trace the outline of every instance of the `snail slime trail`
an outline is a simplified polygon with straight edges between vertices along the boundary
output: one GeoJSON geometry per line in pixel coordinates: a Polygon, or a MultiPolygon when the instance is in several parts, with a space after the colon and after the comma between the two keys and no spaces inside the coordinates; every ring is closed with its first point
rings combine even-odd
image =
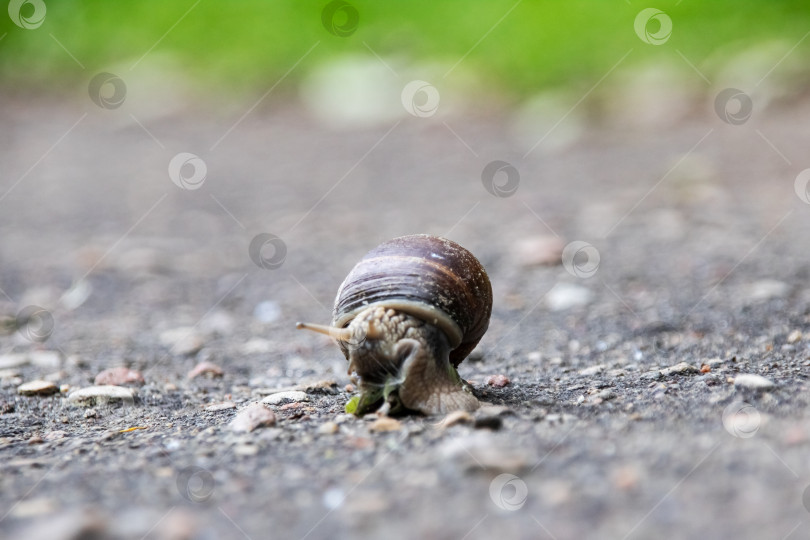
{"type": "Polygon", "coordinates": [[[487,330],[492,309],[492,289],[487,273],[475,256],[457,243],[435,236],[421,234],[400,237],[384,242],[366,254],[352,269],[337,291],[331,326],[298,322],[297,327],[328,335],[335,339],[349,363],[348,372],[359,376],[359,394],[347,404],[347,411],[360,415],[379,409],[392,413],[414,411],[429,415],[444,414],[456,410],[474,411],[479,405],[469,386],[458,374],[458,366],[475,347],[487,330]]]}

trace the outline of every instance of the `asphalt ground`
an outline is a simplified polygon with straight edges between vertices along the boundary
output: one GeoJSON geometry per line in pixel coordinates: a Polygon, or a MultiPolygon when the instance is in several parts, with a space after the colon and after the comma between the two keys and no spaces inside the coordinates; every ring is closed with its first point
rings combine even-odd
{"type": "Polygon", "coordinates": [[[333,538],[337,537],[516,538],[800,538],[810,531],[810,423],[807,392],[810,299],[806,245],[810,216],[804,171],[810,102],[800,99],[768,105],[736,125],[717,114],[710,98],[674,121],[630,124],[601,117],[580,119],[580,132],[552,146],[554,127],[537,148],[516,133],[510,111],[497,108],[400,117],[365,128],[330,129],[289,96],[274,96],[239,120],[249,106],[196,102],[161,112],[140,108],[103,109],[79,95],[67,98],[8,95],[0,102],[2,183],[0,198],[0,282],[7,321],[29,306],[40,306],[49,317],[0,339],[0,535],[12,538],[164,538],[333,538]],[[350,381],[340,350],[325,337],[294,330],[296,320],[329,323],[335,291],[356,260],[382,240],[418,231],[447,236],[474,252],[490,273],[495,301],[489,332],[459,370],[487,408],[452,426],[414,414],[390,423],[344,415],[350,381]],[[127,365],[145,378],[133,398],[85,406],[70,403],[71,392],[92,385],[98,372],[127,365]],[[305,390],[307,401],[269,405],[275,424],[236,433],[230,423],[239,411],[278,389],[305,390]],[[21,396],[17,387],[38,378],[53,381],[61,391],[49,396],[21,396]],[[220,366],[222,376],[187,377],[201,360],[220,366]],[[489,178],[483,172],[492,161],[503,161],[500,176],[489,178]],[[560,250],[574,242],[581,254],[567,257],[560,250]],[[495,374],[509,379],[504,387],[487,382],[495,374]]]}

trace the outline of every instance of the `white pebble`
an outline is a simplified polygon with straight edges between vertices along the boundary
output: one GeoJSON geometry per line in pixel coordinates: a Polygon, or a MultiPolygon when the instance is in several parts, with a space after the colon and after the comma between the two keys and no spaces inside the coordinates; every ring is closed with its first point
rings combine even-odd
{"type": "Polygon", "coordinates": [[[253,315],[259,322],[267,324],[272,323],[279,319],[282,314],[280,306],[276,301],[263,301],[256,305],[253,315]]]}
{"type": "Polygon", "coordinates": [[[332,421],[329,421],[319,426],[317,430],[318,434],[333,434],[339,432],[339,427],[337,423],[332,421]]]}
{"type": "Polygon", "coordinates": [[[43,351],[33,351],[28,355],[31,363],[39,367],[49,369],[59,369],[61,362],[61,358],[59,352],[55,351],[41,350],[43,351]]]}
{"type": "Polygon", "coordinates": [[[7,354],[3,355],[0,355],[0,369],[9,369],[21,367],[26,365],[30,363],[29,359],[26,355],[22,354],[7,354]]]}
{"type": "Polygon", "coordinates": [[[588,289],[582,286],[578,285],[563,283],[557,283],[547,294],[545,298],[545,305],[552,311],[560,311],[575,307],[587,305],[593,299],[593,293],[588,289]]]}
{"type": "Polygon", "coordinates": [[[118,402],[133,403],[136,393],[134,389],[111,385],[101,385],[82,388],[71,392],[68,398],[68,402],[78,406],[92,406],[98,403],[118,402]]]}
{"type": "Polygon", "coordinates": [[[323,493],[322,499],[322,503],[327,509],[332,510],[338,509],[342,505],[346,498],[346,496],[342,489],[338,488],[330,488],[323,493]]]}
{"type": "Polygon", "coordinates": [[[262,403],[273,405],[277,405],[292,402],[302,402],[309,401],[309,398],[305,392],[301,391],[285,391],[269,395],[262,400],[262,403]]]}
{"type": "Polygon", "coordinates": [[[734,386],[748,389],[763,390],[775,387],[775,383],[772,381],[762,376],[754,374],[740,374],[734,377],[734,386]]]}
{"type": "Polygon", "coordinates": [[[780,298],[785,297],[788,293],[790,288],[788,284],[783,282],[769,279],[764,279],[750,284],[748,289],[748,299],[753,302],[764,301],[774,298],[780,298]]]}
{"type": "Polygon", "coordinates": [[[61,296],[60,301],[63,307],[70,311],[74,310],[81,306],[91,295],[93,291],[93,288],[90,282],[86,280],[80,280],[61,296]]]}

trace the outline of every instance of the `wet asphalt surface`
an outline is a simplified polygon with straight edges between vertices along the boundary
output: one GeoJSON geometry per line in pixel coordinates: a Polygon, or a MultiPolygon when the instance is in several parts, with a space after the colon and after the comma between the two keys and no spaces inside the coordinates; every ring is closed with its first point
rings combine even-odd
{"type": "Polygon", "coordinates": [[[810,535],[810,397],[810,297],[806,242],[810,228],[810,206],[797,195],[795,179],[805,164],[810,102],[801,100],[770,107],[740,125],[725,124],[707,105],[672,123],[631,127],[595,121],[565,148],[531,147],[515,136],[502,110],[401,118],[372,127],[340,131],[327,129],[288,97],[270,99],[234,126],[246,107],[199,104],[154,115],[139,109],[103,110],[78,95],[68,101],[8,95],[1,103],[0,285],[6,315],[35,304],[52,315],[53,327],[39,344],[17,331],[0,339],[0,536],[12,538],[323,538],[347,537],[428,538],[798,538],[810,535]],[[344,415],[350,381],[339,349],[326,338],[294,330],[295,320],[329,323],[335,290],[356,260],[383,239],[418,232],[446,235],[474,252],[490,272],[495,300],[490,330],[459,372],[488,406],[471,421],[444,427],[440,418],[409,417],[381,432],[374,419],[344,415]],[[125,365],[144,375],[134,399],[79,407],[67,401],[71,392],[91,385],[99,371],[125,365]],[[240,434],[228,426],[238,411],[277,389],[334,380],[335,384],[307,390],[305,402],[270,405],[276,424],[240,434]],[[191,190],[174,185],[166,167],[178,152],[194,152],[206,165],[205,178],[191,190]],[[512,165],[520,178],[515,193],[490,194],[481,173],[495,159],[512,165]],[[575,241],[588,242],[600,259],[576,258],[566,267],[555,249],[575,241]],[[18,385],[44,377],[63,389],[51,396],[19,396],[18,385]],[[285,247],[252,258],[251,242],[260,234],[277,235],[285,247]],[[186,376],[202,360],[221,367],[222,377],[186,376]],[[761,374],[765,388],[752,388],[739,374],[761,374]],[[486,383],[491,375],[504,375],[511,383],[500,388],[486,383]],[[546,252],[551,264],[532,264],[546,252]]]}

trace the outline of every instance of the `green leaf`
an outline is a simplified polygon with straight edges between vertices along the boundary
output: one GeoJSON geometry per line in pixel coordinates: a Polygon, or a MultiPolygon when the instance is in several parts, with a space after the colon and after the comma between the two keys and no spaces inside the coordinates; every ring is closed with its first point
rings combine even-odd
{"type": "Polygon", "coordinates": [[[357,414],[358,405],[360,401],[360,396],[354,396],[345,404],[345,412],[349,414],[357,414]]]}

